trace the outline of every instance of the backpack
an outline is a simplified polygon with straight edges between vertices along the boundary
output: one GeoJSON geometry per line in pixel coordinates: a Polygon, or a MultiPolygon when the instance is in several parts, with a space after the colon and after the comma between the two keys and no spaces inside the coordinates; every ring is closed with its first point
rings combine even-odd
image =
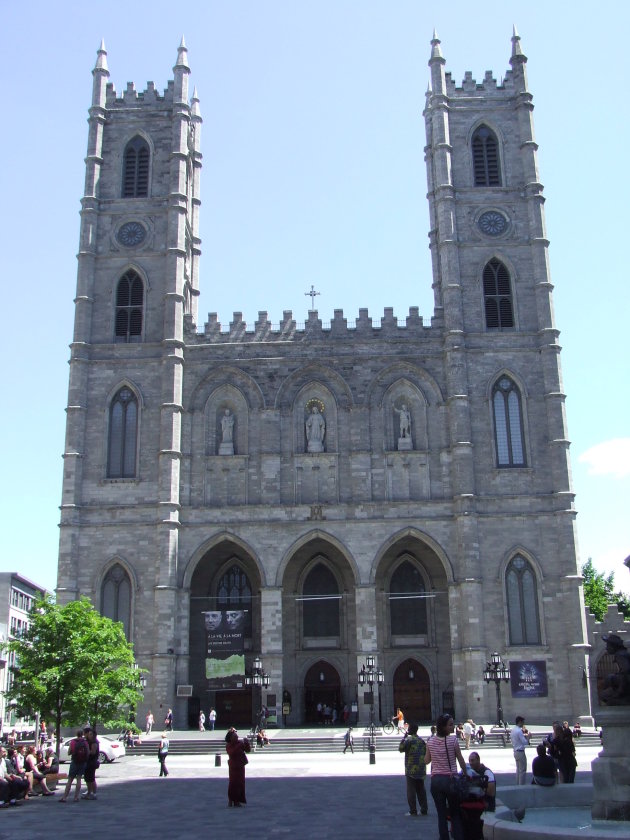
{"type": "Polygon", "coordinates": [[[89,748],[87,742],[84,738],[78,738],[73,742],[72,757],[77,764],[83,764],[87,762],[89,754],[89,748]]]}

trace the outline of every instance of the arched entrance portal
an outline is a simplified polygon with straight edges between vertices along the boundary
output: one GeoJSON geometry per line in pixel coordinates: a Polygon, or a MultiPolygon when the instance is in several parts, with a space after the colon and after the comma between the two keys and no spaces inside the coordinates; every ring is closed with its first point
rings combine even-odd
{"type": "Polygon", "coordinates": [[[394,708],[401,707],[406,720],[422,723],[430,722],[432,718],[431,709],[431,695],[429,674],[422,664],[413,658],[409,658],[399,665],[394,673],[393,686],[394,708]]]}
{"type": "Polygon", "coordinates": [[[319,713],[317,708],[319,703],[323,707],[328,707],[332,710],[336,708],[339,714],[341,698],[341,686],[339,674],[335,668],[324,660],[320,660],[310,667],[304,679],[304,696],[305,700],[304,719],[306,723],[317,723],[322,724],[331,720],[325,721],[323,715],[319,713]]]}

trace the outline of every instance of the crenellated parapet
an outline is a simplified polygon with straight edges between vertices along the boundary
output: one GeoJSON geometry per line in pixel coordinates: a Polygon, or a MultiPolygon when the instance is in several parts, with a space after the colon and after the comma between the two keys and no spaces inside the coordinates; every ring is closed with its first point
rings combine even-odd
{"type": "Polygon", "coordinates": [[[447,95],[454,98],[461,97],[468,97],[472,95],[495,96],[505,96],[506,93],[513,94],[515,90],[512,70],[508,69],[499,83],[491,70],[486,71],[482,82],[478,82],[474,79],[471,71],[466,71],[461,86],[458,87],[450,72],[445,72],[446,91],[447,95]]]}
{"type": "Polygon", "coordinates": [[[167,87],[161,95],[152,81],[148,81],[145,91],[137,91],[134,82],[127,82],[126,88],[122,94],[117,93],[113,83],[108,83],[106,90],[106,107],[111,109],[118,108],[125,108],[131,105],[136,106],[152,106],[158,103],[172,104],[174,91],[174,80],[169,80],[167,87]]]}
{"type": "Polygon", "coordinates": [[[341,309],[335,310],[331,322],[322,322],[316,310],[311,310],[305,323],[297,323],[291,310],[285,310],[279,324],[272,324],[266,311],[260,311],[253,327],[249,329],[240,312],[234,312],[228,327],[224,327],[219,321],[217,313],[209,313],[202,333],[198,333],[191,318],[186,321],[186,337],[188,341],[197,342],[226,343],[241,342],[245,343],[298,341],[324,339],[389,338],[418,338],[430,335],[435,338],[436,327],[425,325],[418,307],[409,307],[409,312],[403,321],[394,316],[393,308],[386,307],[378,323],[373,320],[366,309],[360,309],[358,319],[348,320],[341,309]]]}

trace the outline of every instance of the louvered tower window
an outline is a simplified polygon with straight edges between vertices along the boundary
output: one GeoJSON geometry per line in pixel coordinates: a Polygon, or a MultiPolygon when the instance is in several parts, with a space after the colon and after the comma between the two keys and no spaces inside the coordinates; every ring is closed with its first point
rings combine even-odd
{"type": "Polygon", "coordinates": [[[115,621],[122,622],[126,638],[130,639],[131,587],[131,582],[126,571],[117,562],[108,572],[103,582],[101,597],[101,614],[115,621]]]}
{"type": "Polygon", "coordinates": [[[134,478],[136,474],[136,454],[138,423],[138,405],[136,397],[129,387],[123,387],[118,391],[113,399],[110,407],[107,473],[107,478],[134,478]]]}
{"type": "Polygon", "coordinates": [[[144,288],[142,280],[134,270],[128,270],[118,283],[116,295],[115,336],[115,342],[140,342],[142,335],[144,296],[144,288]]]}
{"type": "Polygon", "coordinates": [[[497,459],[498,467],[517,467],[526,466],[522,418],[521,395],[515,383],[508,376],[502,376],[495,385],[492,393],[497,459]]]}
{"type": "Polygon", "coordinates": [[[122,193],[124,198],[143,197],[148,196],[149,173],[149,166],[150,154],[148,145],[145,140],[138,136],[132,139],[125,148],[123,166],[123,184],[122,193]]]}
{"type": "Polygon", "coordinates": [[[506,590],[508,613],[510,644],[515,645],[540,644],[540,631],[538,611],[537,583],[535,574],[529,562],[518,554],[509,564],[506,573],[506,590]]]}
{"type": "Polygon", "coordinates": [[[480,126],[474,133],[472,140],[474,186],[501,186],[501,179],[499,163],[498,141],[495,134],[486,126],[480,126]]]}
{"type": "Polygon", "coordinates": [[[339,636],[340,628],[340,599],[339,586],[333,574],[327,566],[319,562],[308,574],[304,582],[302,594],[303,598],[303,632],[306,637],[332,637],[339,636]]]}
{"type": "Polygon", "coordinates": [[[492,259],[485,267],[483,273],[483,285],[486,323],[486,329],[501,329],[512,328],[514,324],[510,276],[506,267],[498,259],[492,259]]]}

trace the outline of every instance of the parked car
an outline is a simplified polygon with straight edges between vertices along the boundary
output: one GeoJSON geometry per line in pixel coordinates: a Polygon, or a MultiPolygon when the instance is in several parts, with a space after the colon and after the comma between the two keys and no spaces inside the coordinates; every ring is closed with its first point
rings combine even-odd
{"type": "MultiPolygon", "coordinates": [[[[98,736],[100,750],[99,755],[99,759],[101,763],[111,763],[116,759],[125,755],[125,747],[123,743],[119,741],[115,741],[105,736],[98,736]]],[[[60,762],[70,762],[69,749],[69,745],[73,738],[67,738],[60,744],[59,757],[60,762]]]]}

